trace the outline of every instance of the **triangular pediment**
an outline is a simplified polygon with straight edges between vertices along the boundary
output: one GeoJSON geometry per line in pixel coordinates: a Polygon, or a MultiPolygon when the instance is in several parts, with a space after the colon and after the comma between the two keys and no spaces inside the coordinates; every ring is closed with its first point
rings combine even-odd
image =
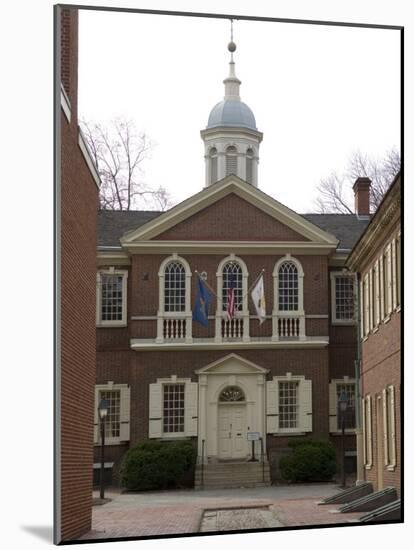
{"type": "Polygon", "coordinates": [[[121,239],[122,246],[126,246],[151,241],[189,241],[193,240],[227,241],[238,240],[251,241],[260,240],[277,242],[309,242],[335,246],[339,243],[334,236],[324,231],[278,201],[236,176],[231,175],[192,196],[176,206],[140,227],[125,234],[121,239]],[[225,233],[215,226],[214,219],[226,223],[225,216],[231,206],[229,201],[233,201],[233,207],[238,216],[233,216],[233,224],[227,223],[225,233]],[[245,231],[239,231],[240,238],[236,239],[229,229],[245,222],[245,231]],[[253,233],[249,230],[255,225],[253,233]],[[260,233],[260,239],[254,232],[260,233]],[[209,230],[211,234],[204,234],[209,230]]]}
{"type": "Polygon", "coordinates": [[[227,374],[231,375],[236,374],[267,374],[268,370],[234,353],[230,354],[217,360],[196,371],[196,374],[227,374]]]}

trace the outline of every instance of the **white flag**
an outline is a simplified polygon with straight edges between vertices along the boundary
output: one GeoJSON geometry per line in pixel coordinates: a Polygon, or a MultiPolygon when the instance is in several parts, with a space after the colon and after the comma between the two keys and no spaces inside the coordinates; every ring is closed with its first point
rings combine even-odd
{"type": "Polygon", "coordinates": [[[261,325],[264,322],[266,317],[266,306],[265,301],[264,288],[263,275],[261,275],[251,293],[251,296],[261,325]]]}

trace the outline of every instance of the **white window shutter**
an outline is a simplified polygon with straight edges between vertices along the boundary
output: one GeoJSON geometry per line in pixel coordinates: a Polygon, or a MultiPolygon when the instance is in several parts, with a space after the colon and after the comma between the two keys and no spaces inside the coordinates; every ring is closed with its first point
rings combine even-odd
{"type": "Polygon", "coordinates": [[[397,305],[397,295],[396,266],[396,242],[395,238],[392,242],[391,251],[392,274],[392,309],[395,309],[397,305]]]}
{"type": "Polygon", "coordinates": [[[372,468],[372,451],[373,447],[372,434],[372,400],[371,395],[367,395],[367,412],[366,416],[367,436],[367,467],[372,468]]]}
{"type": "Polygon", "coordinates": [[[363,462],[366,467],[367,463],[367,435],[366,414],[366,398],[362,398],[361,402],[362,414],[362,418],[363,440],[363,462]]]}
{"type": "Polygon", "coordinates": [[[158,438],[162,436],[162,383],[153,383],[149,385],[149,438],[158,438]]]}
{"type": "Polygon", "coordinates": [[[384,279],[383,262],[383,258],[382,254],[380,255],[378,267],[379,266],[380,294],[380,320],[383,320],[385,316],[385,311],[384,294],[385,296],[384,287],[384,279]]]}
{"type": "Polygon", "coordinates": [[[392,262],[391,245],[389,245],[387,252],[387,270],[388,278],[387,285],[388,305],[388,309],[387,314],[391,313],[393,301],[392,300],[392,287],[393,283],[392,272],[392,262]]]}
{"type": "Polygon", "coordinates": [[[329,431],[334,432],[338,431],[337,416],[337,386],[336,382],[331,382],[329,385],[329,431]]]}
{"type": "Polygon", "coordinates": [[[395,421],[395,390],[394,386],[389,386],[390,397],[390,401],[389,405],[390,409],[389,413],[390,415],[390,434],[388,434],[391,440],[391,450],[390,465],[395,467],[396,463],[396,444],[395,421]]]}
{"type": "Polygon", "coordinates": [[[383,441],[384,459],[384,463],[386,466],[389,464],[390,460],[388,449],[389,449],[388,442],[388,436],[389,438],[388,429],[388,408],[387,393],[387,389],[382,390],[383,408],[383,441]]]}
{"type": "Polygon", "coordinates": [[[184,409],[185,421],[185,436],[197,436],[198,418],[198,384],[195,382],[185,382],[185,399],[184,403],[185,411],[184,409]]]}
{"type": "Polygon", "coordinates": [[[278,381],[267,381],[266,384],[266,433],[277,433],[279,430],[279,408],[278,381]]]}
{"type": "Polygon", "coordinates": [[[301,380],[299,384],[299,399],[300,421],[300,427],[301,431],[306,432],[312,432],[312,380],[301,380]]]}
{"type": "Polygon", "coordinates": [[[99,444],[100,442],[100,434],[99,425],[98,412],[99,396],[99,392],[98,388],[95,387],[95,396],[94,417],[94,444],[99,444]]]}
{"type": "Polygon", "coordinates": [[[380,306],[380,265],[378,261],[377,261],[375,265],[375,288],[376,314],[376,318],[374,321],[375,326],[379,325],[381,317],[380,306]]]}
{"type": "Polygon", "coordinates": [[[120,388],[120,441],[130,441],[130,387],[126,386],[120,388]]]}

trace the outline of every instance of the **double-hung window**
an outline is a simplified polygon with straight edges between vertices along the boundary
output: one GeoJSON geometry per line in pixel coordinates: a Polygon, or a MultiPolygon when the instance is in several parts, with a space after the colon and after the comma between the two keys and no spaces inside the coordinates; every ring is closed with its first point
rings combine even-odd
{"type": "Polygon", "coordinates": [[[333,324],[352,324],[354,321],[354,276],[351,274],[346,274],[338,272],[331,272],[331,301],[332,305],[331,314],[333,324]]]}
{"type": "Polygon", "coordinates": [[[104,326],[125,326],[127,323],[127,313],[126,309],[127,299],[127,280],[128,272],[123,270],[107,269],[98,272],[97,279],[97,325],[104,326]]]}

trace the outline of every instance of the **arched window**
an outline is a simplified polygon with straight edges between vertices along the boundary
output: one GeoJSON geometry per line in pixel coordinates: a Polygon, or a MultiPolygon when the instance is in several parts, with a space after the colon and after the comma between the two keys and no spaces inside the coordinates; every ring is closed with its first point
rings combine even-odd
{"type": "Polygon", "coordinates": [[[245,401],[245,396],[243,391],[237,386],[228,386],[221,391],[219,398],[219,402],[240,402],[245,401]]]}
{"type": "Polygon", "coordinates": [[[291,261],[285,261],[279,266],[278,281],[278,307],[279,311],[297,311],[299,308],[299,287],[298,270],[295,264],[291,261]]]}
{"type": "Polygon", "coordinates": [[[253,183],[253,158],[254,154],[252,149],[250,148],[249,148],[246,153],[246,181],[251,184],[253,183]]]}
{"type": "Polygon", "coordinates": [[[214,183],[216,182],[218,178],[217,173],[218,160],[217,155],[217,150],[214,146],[210,151],[210,183],[214,183]]]}
{"type": "Polygon", "coordinates": [[[169,263],[168,263],[165,269],[164,288],[164,312],[184,312],[186,308],[186,273],[183,264],[179,261],[175,260],[169,263]]]}
{"type": "Polygon", "coordinates": [[[231,174],[237,175],[237,151],[236,147],[232,146],[228,146],[226,150],[226,176],[230,175],[231,174]]]}
{"type": "Polygon", "coordinates": [[[230,261],[223,265],[222,301],[223,312],[227,310],[231,287],[234,289],[234,311],[241,311],[243,308],[243,275],[241,266],[236,261],[230,261]]]}

